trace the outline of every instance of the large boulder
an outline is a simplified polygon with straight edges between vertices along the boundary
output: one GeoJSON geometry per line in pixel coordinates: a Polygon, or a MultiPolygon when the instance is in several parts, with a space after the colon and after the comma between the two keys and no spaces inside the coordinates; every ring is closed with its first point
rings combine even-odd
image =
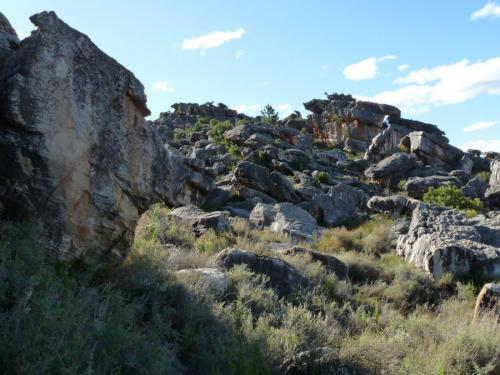
{"type": "Polygon", "coordinates": [[[492,279],[500,277],[500,248],[498,243],[500,236],[500,226],[496,226],[496,222],[489,219],[468,220],[461,212],[454,210],[446,210],[442,208],[421,203],[413,211],[411,223],[408,233],[399,237],[397,248],[397,253],[407,261],[423,269],[433,276],[438,277],[447,272],[457,276],[464,276],[481,275],[492,279]]]}
{"type": "Polygon", "coordinates": [[[280,173],[276,171],[270,172],[267,168],[251,162],[243,161],[238,164],[234,174],[236,181],[236,183],[264,193],[272,197],[281,202],[297,202],[300,200],[295,191],[292,184],[280,173]]]}
{"type": "Polygon", "coordinates": [[[451,186],[460,187],[464,184],[459,178],[452,176],[430,176],[428,177],[415,177],[409,178],[404,187],[405,190],[409,196],[418,199],[422,199],[423,195],[432,187],[437,188],[441,186],[451,186]]]}
{"type": "Polygon", "coordinates": [[[222,211],[206,212],[194,205],[190,204],[185,206],[179,207],[172,210],[168,215],[175,220],[186,224],[192,227],[197,234],[201,234],[210,229],[214,230],[216,232],[222,232],[230,229],[230,224],[227,218],[227,213],[222,211]]]}
{"type": "Polygon", "coordinates": [[[404,179],[409,171],[413,168],[417,166],[417,160],[414,155],[405,153],[396,153],[367,168],[364,173],[366,177],[376,182],[388,187],[395,187],[400,180],[404,179]]]}
{"type": "Polygon", "coordinates": [[[489,182],[489,186],[485,194],[486,199],[487,199],[491,206],[496,208],[500,208],[500,159],[495,159],[497,160],[492,161],[490,166],[491,170],[491,174],[489,182]]]}
{"type": "Polygon", "coordinates": [[[258,255],[250,251],[237,249],[225,249],[216,255],[214,262],[219,268],[227,271],[237,265],[246,265],[249,270],[255,273],[262,274],[269,278],[269,286],[275,290],[281,296],[287,296],[298,288],[308,286],[308,280],[299,273],[292,265],[281,259],[258,255]]]}
{"type": "Polygon", "coordinates": [[[354,224],[360,221],[363,216],[361,209],[365,206],[367,198],[363,192],[348,185],[340,183],[330,189],[327,194],[318,194],[313,196],[312,201],[313,205],[320,214],[320,221],[322,225],[329,227],[334,227],[342,225],[354,224]]]}
{"type": "Polygon", "coordinates": [[[442,135],[434,134],[422,131],[410,132],[409,136],[410,152],[416,155],[418,159],[426,163],[426,164],[444,168],[444,169],[451,170],[459,163],[464,154],[462,150],[450,145],[448,139],[442,135]]]}
{"type": "Polygon", "coordinates": [[[418,203],[418,201],[414,199],[399,195],[392,195],[390,196],[374,196],[369,199],[367,203],[367,207],[371,210],[387,214],[393,217],[398,217],[405,214],[411,213],[418,203]]]}
{"type": "Polygon", "coordinates": [[[476,300],[474,315],[474,320],[478,320],[481,316],[485,314],[490,314],[497,318],[496,319],[497,323],[500,323],[500,284],[488,283],[483,286],[476,300]]]}
{"type": "Polygon", "coordinates": [[[250,222],[256,225],[263,226],[269,226],[274,231],[299,240],[312,240],[314,235],[320,233],[322,229],[311,214],[302,208],[287,202],[273,205],[261,203],[257,204],[250,214],[250,222]]]}
{"type": "Polygon", "coordinates": [[[472,198],[478,198],[482,200],[485,198],[485,193],[488,188],[488,185],[481,176],[476,176],[469,180],[461,189],[463,195],[472,198]]]}
{"type": "MultiPolygon", "coordinates": [[[[97,48],[88,37],[65,24],[54,12],[43,12],[30,17],[38,28],[15,49],[0,57],[0,174],[0,200],[9,216],[36,215],[45,225],[44,237],[49,251],[61,259],[74,259],[86,256],[123,259],[129,250],[138,218],[153,202],[163,200],[174,205],[199,201],[212,184],[204,176],[188,168],[183,157],[165,148],[155,129],[143,117],[149,114],[143,87],[133,74],[97,48]]],[[[0,27],[5,30],[5,20],[0,27]]],[[[3,31],[0,39],[5,40],[3,31]]]]}

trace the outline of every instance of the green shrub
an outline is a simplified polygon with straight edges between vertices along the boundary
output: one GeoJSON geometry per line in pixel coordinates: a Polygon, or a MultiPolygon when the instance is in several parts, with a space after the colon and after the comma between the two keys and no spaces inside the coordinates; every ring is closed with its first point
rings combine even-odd
{"type": "Polygon", "coordinates": [[[479,198],[472,198],[464,196],[459,188],[452,186],[448,186],[444,185],[437,188],[432,187],[424,194],[423,199],[424,202],[434,204],[441,206],[461,210],[469,217],[477,216],[477,212],[483,210],[483,205],[479,198]]]}
{"type": "Polygon", "coordinates": [[[328,184],[329,180],[329,175],[328,173],[324,171],[319,171],[316,177],[317,181],[323,184],[328,184]]]}
{"type": "Polygon", "coordinates": [[[489,181],[491,176],[491,172],[487,171],[482,171],[477,173],[477,176],[480,176],[483,180],[484,182],[489,183],[489,181]]]}

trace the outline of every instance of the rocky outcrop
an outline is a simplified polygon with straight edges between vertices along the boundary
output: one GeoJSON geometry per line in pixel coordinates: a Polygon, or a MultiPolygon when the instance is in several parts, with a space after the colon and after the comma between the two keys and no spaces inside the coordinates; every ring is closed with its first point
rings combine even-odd
{"type": "Polygon", "coordinates": [[[231,227],[227,218],[227,213],[222,211],[206,212],[194,205],[188,205],[186,206],[178,207],[170,212],[169,215],[173,219],[190,226],[194,229],[195,233],[199,235],[204,233],[210,229],[214,230],[216,232],[222,232],[227,230],[231,227]]]}
{"type": "Polygon", "coordinates": [[[476,321],[480,319],[484,314],[490,314],[497,318],[496,319],[497,323],[500,323],[500,284],[488,283],[483,286],[476,300],[474,315],[474,320],[476,321]]]}
{"type": "Polygon", "coordinates": [[[402,215],[412,214],[414,208],[418,205],[419,201],[414,199],[399,195],[392,195],[390,196],[374,196],[369,199],[367,203],[367,207],[372,210],[390,215],[392,217],[396,218],[402,215]]]}
{"type": "Polygon", "coordinates": [[[33,214],[45,223],[47,245],[50,251],[61,259],[74,259],[89,255],[123,260],[129,250],[138,218],[153,202],[163,200],[173,205],[185,204],[202,200],[212,183],[186,165],[184,158],[164,146],[155,130],[143,117],[149,114],[143,87],[133,74],[97,48],[87,36],[71,28],[58,18],[54,12],[43,12],[30,18],[38,28],[17,47],[14,35],[2,19],[1,49],[7,39],[14,48],[8,54],[1,52],[0,73],[0,155],[2,162],[0,169],[0,199],[7,214],[14,217],[33,214]]]}
{"type": "Polygon", "coordinates": [[[274,231],[299,240],[312,240],[314,234],[318,234],[322,229],[311,214],[302,208],[290,203],[279,203],[274,205],[258,203],[252,211],[250,215],[250,222],[259,226],[267,226],[274,231]]]}
{"type": "Polygon", "coordinates": [[[485,277],[496,278],[500,277],[500,246],[498,238],[500,238],[500,223],[497,223],[497,216],[490,218],[484,217],[469,221],[461,212],[454,210],[448,210],[434,206],[419,204],[413,211],[410,227],[407,234],[399,237],[397,248],[397,253],[407,261],[419,267],[435,277],[448,273],[459,276],[481,275],[485,277]]]}
{"type": "Polygon", "coordinates": [[[269,286],[274,289],[281,296],[287,296],[295,290],[299,288],[308,286],[308,280],[301,275],[293,266],[281,259],[258,255],[249,251],[237,249],[225,249],[216,255],[214,262],[219,268],[227,271],[237,265],[246,265],[249,270],[255,273],[262,274],[268,277],[269,281],[269,286]]]}
{"type": "Polygon", "coordinates": [[[500,158],[495,160],[491,164],[491,174],[489,182],[489,186],[485,193],[485,197],[491,206],[495,208],[500,208],[500,158]]]}
{"type": "Polygon", "coordinates": [[[371,166],[365,170],[364,175],[371,180],[384,186],[392,188],[396,186],[400,180],[405,178],[410,170],[417,166],[417,160],[415,156],[407,153],[396,153],[371,166]]]}

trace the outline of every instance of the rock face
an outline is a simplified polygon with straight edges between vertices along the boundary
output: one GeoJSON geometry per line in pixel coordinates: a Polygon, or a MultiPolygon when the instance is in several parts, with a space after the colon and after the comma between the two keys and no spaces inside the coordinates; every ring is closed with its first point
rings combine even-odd
{"type": "Polygon", "coordinates": [[[407,261],[414,264],[436,277],[448,272],[458,276],[478,274],[493,278],[500,276],[500,226],[496,218],[488,218],[469,220],[461,213],[455,210],[447,210],[438,207],[419,204],[413,211],[410,227],[407,234],[399,237],[397,248],[397,253],[407,261]]]}
{"type": "Polygon", "coordinates": [[[491,206],[500,209],[500,159],[495,159],[491,164],[491,176],[489,182],[489,186],[485,194],[485,198],[487,199],[491,206]]]}
{"type": "Polygon", "coordinates": [[[227,213],[220,211],[206,212],[193,205],[187,205],[175,209],[170,212],[169,216],[181,222],[189,224],[197,234],[201,234],[212,228],[215,232],[222,232],[229,229],[230,225],[226,217],[227,213]]]}
{"type": "Polygon", "coordinates": [[[257,273],[266,275],[269,279],[269,284],[280,296],[284,296],[288,295],[298,288],[308,286],[308,282],[293,266],[279,258],[274,258],[265,256],[261,256],[249,251],[237,249],[225,249],[216,255],[214,262],[217,266],[227,271],[237,265],[243,264],[247,266],[250,271],[257,273]]]}
{"type": "Polygon", "coordinates": [[[1,50],[5,45],[5,39],[14,47],[8,54],[0,54],[0,155],[2,162],[0,169],[0,199],[8,215],[16,217],[33,213],[46,224],[48,248],[61,259],[73,259],[88,255],[121,259],[127,254],[139,215],[155,201],[164,200],[172,204],[185,204],[199,200],[212,184],[201,175],[193,172],[185,165],[184,158],[165,148],[155,130],[143,117],[149,114],[142,85],[133,74],[97,48],[87,36],[71,28],[58,18],[54,12],[44,12],[30,17],[38,29],[17,47],[15,36],[1,17],[1,50]]]}
{"type": "Polygon", "coordinates": [[[268,204],[258,203],[252,211],[250,215],[250,222],[256,225],[263,226],[269,226],[273,231],[301,240],[311,240],[314,234],[318,234],[323,229],[319,226],[314,218],[305,210],[298,206],[288,203],[281,203],[273,205],[268,204]]]}
{"type": "Polygon", "coordinates": [[[373,165],[366,169],[364,173],[366,177],[385,186],[390,187],[396,186],[398,182],[406,177],[407,173],[417,165],[417,160],[415,156],[407,153],[397,153],[384,159],[378,163],[373,165]]]}
{"type": "Polygon", "coordinates": [[[489,283],[484,285],[477,298],[475,307],[474,316],[474,320],[478,320],[482,315],[486,313],[493,314],[496,318],[497,323],[500,323],[500,284],[489,283]]]}

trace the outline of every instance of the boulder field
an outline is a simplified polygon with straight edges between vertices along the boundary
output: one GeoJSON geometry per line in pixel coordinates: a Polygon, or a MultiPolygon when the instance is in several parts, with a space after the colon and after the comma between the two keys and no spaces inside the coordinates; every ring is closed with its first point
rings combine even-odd
{"type": "MultiPolygon", "coordinates": [[[[401,117],[401,111],[394,106],[358,100],[349,95],[333,94],[306,102],[303,107],[312,113],[305,117],[297,112],[273,124],[263,116],[251,117],[236,112],[223,104],[176,103],[154,121],[145,120],[149,115],[144,88],[135,75],[103,52],[85,35],[67,25],[53,12],[43,12],[30,17],[36,28],[27,39],[20,40],[6,18],[0,15],[0,214],[7,219],[37,217],[43,224],[43,239],[52,255],[62,260],[73,260],[93,257],[111,263],[125,259],[132,244],[138,219],[153,203],[160,202],[175,208],[170,214],[175,220],[187,223],[198,233],[229,230],[233,218],[245,219],[252,227],[262,227],[289,236],[291,242],[312,241],[327,228],[357,225],[377,211],[395,218],[398,235],[397,251],[400,256],[436,277],[448,272],[458,275],[481,274],[492,279],[500,275],[500,155],[493,152],[483,154],[476,150],[463,151],[453,146],[437,126],[401,117]],[[443,186],[457,188],[464,196],[477,200],[482,208],[476,217],[467,217],[459,211],[420,202],[429,189],[443,186]]],[[[227,249],[216,257],[216,265],[224,271],[242,262],[257,272],[266,274],[282,295],[305,282],[289,263],[238,249],[227,249]]],[[[288,250],[290,254],[305,254],[339,270],[340,277],[348,280],[348,271],[334,258],[299,247],[288,250]]],[[[201,269],[182,276],[218,280],[212,287],[225,289],[226,279],[216,269],[201,269]]]]}

